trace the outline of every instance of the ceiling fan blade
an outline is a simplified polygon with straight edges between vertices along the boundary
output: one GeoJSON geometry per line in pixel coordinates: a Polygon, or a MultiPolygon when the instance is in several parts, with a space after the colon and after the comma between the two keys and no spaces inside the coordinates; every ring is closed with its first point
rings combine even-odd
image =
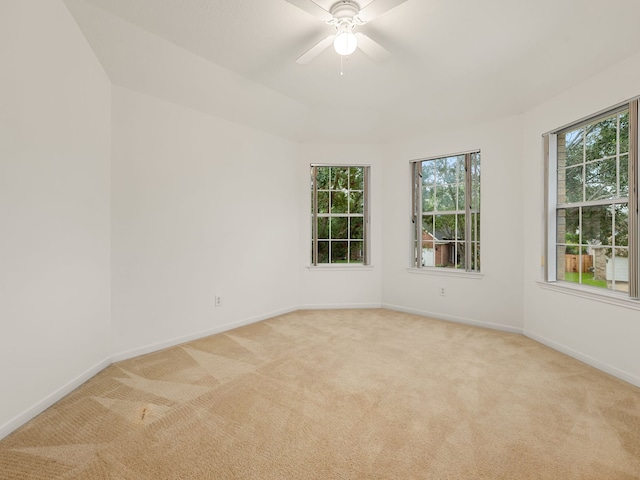
{"type": "Polygon", "coordinates": [[[374,61],[381,62],[388,59],[391,55],[391,53],[369,37],[359,31],[356,35],[358,42],[358,47],[368,56],[374,61]]]}
{"type": "Polygon", "coordinates": [[[382,15],[392,9],[403,3],[408,0],[374,0],[368,5],[364,8],[358,13],[358,17],[364,22],[368,22],[382,15]]]}
{"type": "Polygon", "coordinates": [[[327,48],[332,44],[335,38],[335,35],[330,35],[324,39],[319,42],[314,46],[298,58],[296,61],[299,64],[307,64],[314,60],[318,56],[327,48]]]}
{"type": "Polygon", "coordinates": [[[323,21],[328,21],[333,18],[331,14],[323,8],[311,0],[284,0],[297,7],[318,18],[323,21]]]}

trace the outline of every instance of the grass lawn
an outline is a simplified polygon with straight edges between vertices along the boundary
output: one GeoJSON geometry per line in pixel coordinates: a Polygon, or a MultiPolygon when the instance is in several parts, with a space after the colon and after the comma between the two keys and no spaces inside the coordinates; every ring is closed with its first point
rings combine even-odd
{"type": "MultiPolygon", "coordinates": [[[[607,284],[605,280],[593,280],[593,273],[582,273],[582,284],[594,286],[599,287],[607,288],[607,284]]],[[[570,282],[579,283],[579,274],[576,272],[566,272],[565,275],[564,280],[570,282]]]]}

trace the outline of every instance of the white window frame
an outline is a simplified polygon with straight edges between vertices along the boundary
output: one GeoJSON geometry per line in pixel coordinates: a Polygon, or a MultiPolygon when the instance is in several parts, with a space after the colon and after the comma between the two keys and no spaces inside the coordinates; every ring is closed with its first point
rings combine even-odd
{"type": "MultiPolygon", "coordinates": [[[[554,130],[543,135],[543,146],[545,181],[544,209],[545,215],[543,261],[543,279],[542,286],[574,295],[600,300],[609,303],[640,309],[640,233],[638,213],[639,195],[638,160],[640,156],[640,126],[638,120],[638,97],[622,103],[554,130]],[[571,282],[558,280],[557,263],[557,216],[558,204],[557,200],[558,176],[558,134],[571,128],[576,127],[626,107],[629,109],[629,150],[628,241],[629,277],[629,293],[619,292],[613,290],[571,282]]],[[[575,207],[581,206],[584,202],[576,202],[575,207]]]]}
{"type": "MultiPolygon", "coordinates": [[[[474,224],[472,217],[472,213],[481,214],[480,194],[481,188],[481,174],[478,175],[477,182],[478,189],[475,210],[473,206],[474,200],[473,196],[474,174],[472,167],[472,155],[478,154],[478,163],[481,164],[481,149],[467,151],[419,159],[410,161],[412,181],[412,233],[410,267],[409,271],[442,275],[457,275],[476,277],[481,277],[481,251],[471,248],[474,242],[479,249],[481,242],[480,226],[476,221],[474,236],[472,236],[472,228],[474,224]],[[422,163],[458,156],[464,156],[465,174],[465,202],[464,209],[458,208],[453,214],[459,215],[464,210],[465,224],[464,244],[466,253],[464,268],[459,268],[428,266],[423,265],[422,257],[423,213],[422,163]],[[475,252],[476,256],[473,268],[471,252],[475,252]]],[[[439,211],[435,210],[431,214],[437,215],[439,211]]]]}
{"type": "MultiPolygon", "coordinates": [[[[320,269],[336,269],[369,268],[371,264],[370,259],[370,197],[370,174],[371,166],[364,164],[311,164],[311,220],[312,224],[311,233],[311,244],[310,267],[320,269]],[[363,210],[362,214],[342,213],[335,215],[331,213],[327,214],[320,214],[318,210],[318,199],[317,172],[318,168],[359,168],[363,169],[363,210]],[[322,217],[347,217],[349,218],[358,217],[363,217],[363,255],[362,262],[334,263],[322,263],[318,262],[318,219],[322,217]]],[[[355,239],[347,238],[343,240],[350,243],[353,241],[360,241],[360,239],[355,239]]],[[[349,227],[349,238],[351,233],[349,227]]],[[[348,188],[348,192],[353,191],[348,188]]],[[[328,254],[330,259],[331,253],[328,254]]]]}

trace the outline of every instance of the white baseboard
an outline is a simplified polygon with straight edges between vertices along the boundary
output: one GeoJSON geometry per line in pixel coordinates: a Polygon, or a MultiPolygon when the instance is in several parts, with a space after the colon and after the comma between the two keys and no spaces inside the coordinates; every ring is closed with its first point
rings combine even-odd
{"type": "Polygon", "coordinates": [[[461,317],[435,312],[431,312],[422,310],[404,307],[396,305],[383,303],[381,308],[407,313],[433,318],[434,319],[448,321],[473,326],[477,326],[510,333],[522,334],[523,332],[522,328],[482,321],[461,317]]]}
{"type": "Polygon", "coordinates": [[[205,330],[144,346],[113,354],[110,362],[114,363],[157,351],[223,332],[281,315],[299,310],[299,307],[290,307],[268,313],[227,323],[205,330]]]}
{"type": "Polygon", "coordinates": [[[325,309],[329,310],[334,309],[376,309],[383,308],[382,304],[378,303],[346,303],[342,304],[315,304],[299,305],[296,310],[318,310],[325,309]]]}
{"type": "Polygon", "coordinates": [[[110,358],[106,358],[53,392],[31,407],[7,422],[0,427],[0,439],[5,437],[41,413],[66,396],[112,363],[110,358]]]}
{"type": "Polygon", "coordinates": [[[627,382],[635,386],[640,387],[640,377],[636,376],[600,361],[564,345],[555,342],[533,332],[526,330],[523,333],[525,336],[551,348],[567,355],[595,368],[611,375],[627,382]]]}

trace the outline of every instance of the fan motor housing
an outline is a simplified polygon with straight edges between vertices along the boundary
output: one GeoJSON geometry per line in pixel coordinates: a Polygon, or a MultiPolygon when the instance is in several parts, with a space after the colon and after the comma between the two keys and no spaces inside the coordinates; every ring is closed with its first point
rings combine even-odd
{"type": "Polygon", "coordinates": [[[339,2],[332,6],[330,13],[331,13],[335,20],[349,19],[353,19],[359,13],[360,9],[357,3],[349,0],[345,0],[339,2]]]}

